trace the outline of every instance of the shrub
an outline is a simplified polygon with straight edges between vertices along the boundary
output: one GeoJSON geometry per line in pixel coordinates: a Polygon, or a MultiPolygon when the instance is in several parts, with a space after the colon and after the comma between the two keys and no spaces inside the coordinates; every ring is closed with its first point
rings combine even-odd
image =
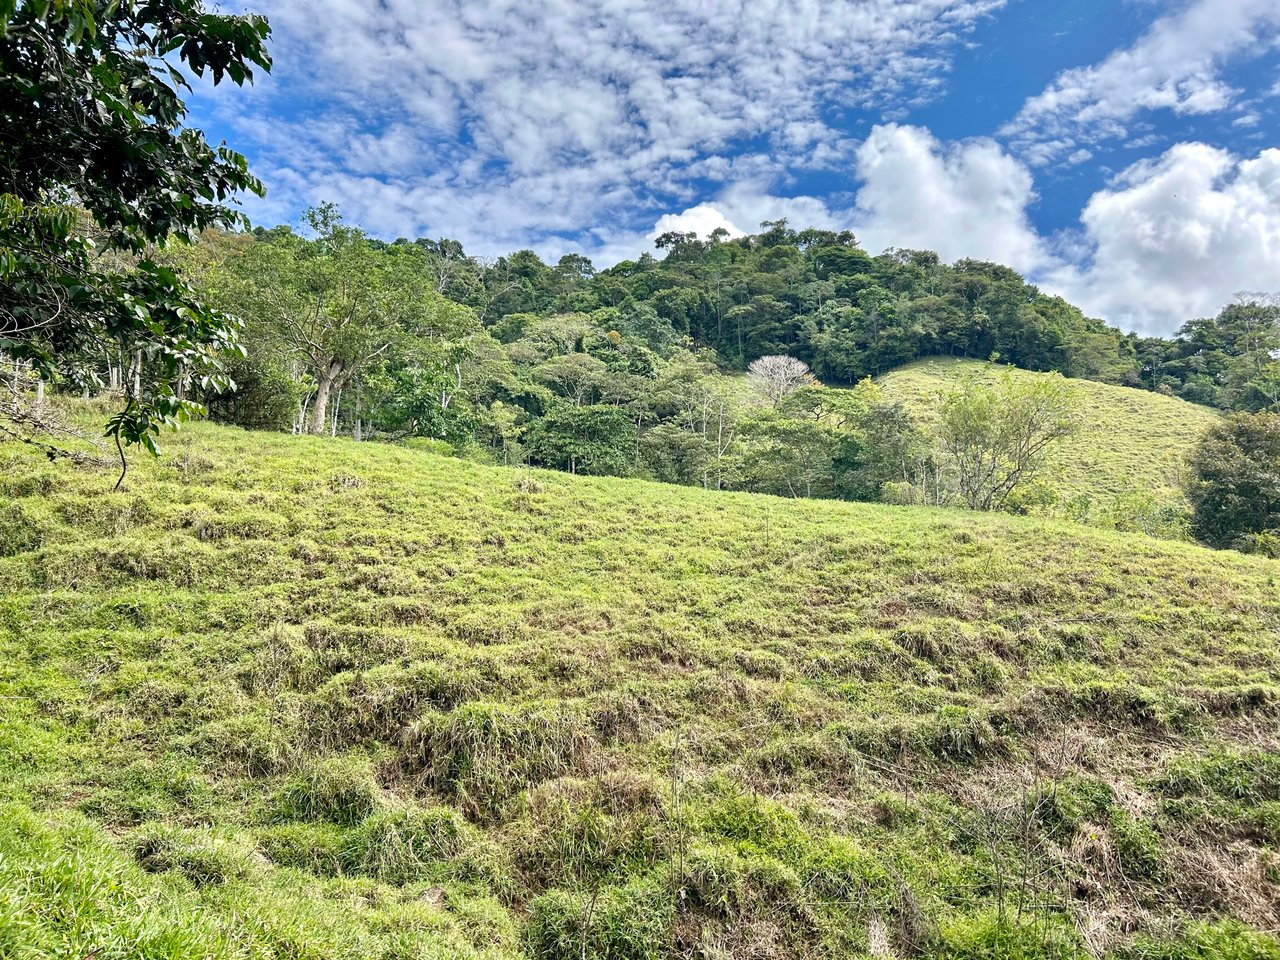
{"type": "Polygon", "coordinates": [[[1280,413],[1236,414],[1207,433],[1191,457],[1192,473],[1187,490],[1193,509],[1193,530],[1198,538],[1214,547],[1270,545],[1270,540],[1280,533],[1280,413]]]}

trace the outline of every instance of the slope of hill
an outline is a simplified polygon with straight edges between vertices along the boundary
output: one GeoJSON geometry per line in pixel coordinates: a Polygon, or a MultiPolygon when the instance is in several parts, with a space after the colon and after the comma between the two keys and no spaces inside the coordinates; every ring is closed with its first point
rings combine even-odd
{"type": "Polygon", "coordinates": [[[111,468],[50,464],[15,446],[0,446],[0,949],[4,957],[439,958],[876,957],[1280,957],[1280,868],[1280,563],[1035,519],[724,494],[661,485],[487,468],[386,446],[198,426],[170,441],[161,459],[137,463],[118,494],[111,468]]]}
{"type": "MultiPolygon", "coordinates": [[[[1053,457],[1051,471],[1063,501],[1083,495],[1100,505],[1122,495],[1145,491],[1166,502],[1182,503],[1179,478],[1184,458],[1205,431],[1220,419],[1215,411],[1175,398],[1141,390],[1077,379],[1067,381],[1077,396],[1083,423],[1078,434],[1061,444],[1053,457]]],[[[978,361],[939,358],[918,362],[889,373],[878,380],[888,398],[900,400],[927,420],[937,397],[969,376],[990,381],[1005,374],[1019,378],[1037,378],[1044,374],[978,361]]]]}

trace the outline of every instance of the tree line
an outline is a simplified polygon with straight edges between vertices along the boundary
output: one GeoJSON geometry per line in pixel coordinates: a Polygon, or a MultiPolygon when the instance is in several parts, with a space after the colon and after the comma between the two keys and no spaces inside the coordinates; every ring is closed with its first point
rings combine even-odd
{"type": "MultiPolygon", "coordinates": [[[[173,250],[168,261],[218,310],[243,318],[239,354],[227,362],[236,390],[208,389],[203,399],[212,418],[253,428],[419,442],[496,464],[527,464],[578,473],[632,476],[678,483],[794,496],[965,503],[984,510],[1008,505],[1033,476],[1049,442],[1064,434],[1071,402],[1060,383],[967,385],[945,406],[938,437],[926,435],[901,406],[887,402],[864,376],[848,390],[825,384],[798,351],[730,356],[673,323],[651,302],[626,293],[603,305],[597,291],[608,286],[610,270],[597,274],[579,257],[548,267],[527,251],[487,264],[465,256],[457,243],[416,241],[379,242],[345,224],[332,206],[309,211],[307,236],[284,227],[246,232],[208,231],[196,244],[173,250]],[[999,435],[1011,411],[1024,411],[1025,441],[999,435]]],[[[732,241],[748,253],[772,239],[732,241]]],[[[650,257],[652,273],[664,272],[660,261],[650,257]]]]}
{"type": "Polygon", "coordinates": [[[1268,411],[1280,401],[1280,303],[1244,296],[1212,319],[1193,319],[1171,340],[1126,335],[1036,288],[1010,268],[971,259],[946,264],[929,251],[895,250],[872,256],[846,231],[794,230],[784,221],[766,222],[756,235],[664,233],[650,252],[601,271],[579,254],[548,264],[528,249],[490,260],[472,256],[454,239],[379,241],[344,223],[332,205],[307,212],[304,230],[251,228],[227,203],[238,191],[261,192],[243,157],[184,126],[183,71],[241,84],[270,67],[265,19],[208,12],[199,0],[9,4],[0,33],[0,241],[0,369],[11,394],[0,431],[57,455],[40,410],[45,388],[120,398],[106,429],[118,449],[136,443],[154,451],[160,430],[197,414],[253,428],[416,441],[479,459],[788,495],[964,504],[979,509],[1023,508],[1049,446],[1070,433],[1075,415],[1060,384],[963,384],[945,399],[939,423],[926,436],[901,407],[885,402],[867,379],[924,356],[992,358],[1023,368],[1153,389],[1229,410],[1268,411]]]}

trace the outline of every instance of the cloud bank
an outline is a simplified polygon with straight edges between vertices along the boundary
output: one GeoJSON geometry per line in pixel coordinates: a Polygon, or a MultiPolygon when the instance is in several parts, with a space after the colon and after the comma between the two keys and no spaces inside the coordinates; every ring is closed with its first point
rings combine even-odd
{"type": "Polygon", "coordinates": [[[272,190],[267,207],[250,208],[259,218],[288,218],[308,203],[337,197],[351,217],[383,235],[429,233],[468,237],[480,252],[495,253],[525,244],[544,247],[594,224],[644,235],[661,214],[694,205],[710,187],[789,178],[801,171],[834,170],[846,165],[854,144],[830,119],[842,111],[922,102],[939,90],[952,53],[980,19],[1002,6],[1004,0],[674,0],[658,5],[622,0],[496,0],[487,3],[338,0],[318,5],[307,0],[262,0],[275,34],[276,67],[245,111],[243,99],[226,100],[220,118],[255,144],[256,168],[272,190]]]}

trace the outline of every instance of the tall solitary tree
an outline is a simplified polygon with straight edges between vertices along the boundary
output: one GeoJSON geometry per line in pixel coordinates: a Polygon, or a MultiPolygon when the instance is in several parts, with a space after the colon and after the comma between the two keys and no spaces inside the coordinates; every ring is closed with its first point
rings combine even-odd
{"type": "Polygon", "coordinates": [[[267,20],[259,16],[210,13],[199,0],[0,0],[0,354],[34,369],[43,380],[93,381],[107,356],[125,356],[149,375],[128,378],[123,408],[109,421],[108,432],[118,443],[139,443],[153,450],[160,426],[176,424],[199,408],[180,388],[191,377],[222,381],[220,356],[235,348],[238,323],[201,303],[189,286],[148,254],[174,235],[238,222],[239,216],[228,204],[238,191],[263,192],[241,155],[209,144],[200,131],[187,126],[183,91],[189,88],[183,72],[240,85],[252,79],[254,68],[269,69],[267,20]]]}

